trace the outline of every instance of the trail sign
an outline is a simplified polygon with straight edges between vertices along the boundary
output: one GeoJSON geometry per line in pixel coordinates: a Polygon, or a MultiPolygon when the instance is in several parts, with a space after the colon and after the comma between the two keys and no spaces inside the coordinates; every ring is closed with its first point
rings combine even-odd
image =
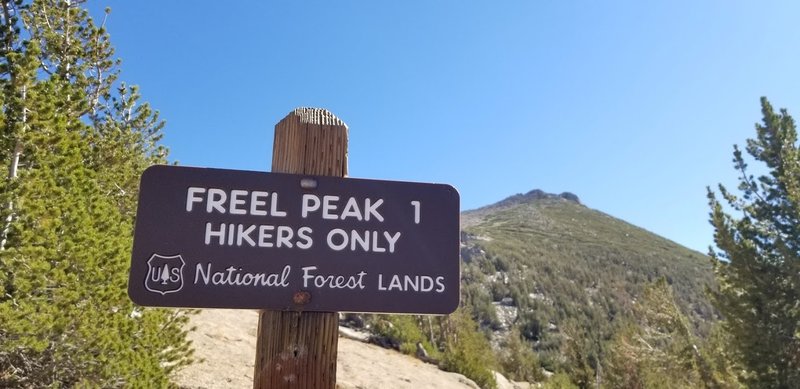
{"type": "Polygon", "coordinates": [[[459,195],[455,189],[447,185],[184,167],[159,165],[148,168],[142,176],[129,283],[129,295],[135,303],[150,306],[212,308],[244,308],[280,310],[445,314],[454,311],[459,301],[459,195]]]}

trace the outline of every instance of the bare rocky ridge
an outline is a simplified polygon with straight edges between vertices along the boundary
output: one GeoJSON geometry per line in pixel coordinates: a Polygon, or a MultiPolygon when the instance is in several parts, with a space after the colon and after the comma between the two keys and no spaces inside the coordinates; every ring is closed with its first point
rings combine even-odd
{"type": "MultiPolygon", "coordinates": [[[[252,388],[258,315],[255,311],[241,310],[204,310],[190,320],[197,329],[189,334],[196,350],[196,358],[201,360],[177,373],[175,381],[178,386],[185,389],[252,388]]],[[[337,366],[337,387],[344,389],[365,389],[374,388],[385,389],[400,388],[417,389],[421,388],[472,389],[479,388],[476,384],[462,375],[443,371],[432,365],[394,351],[352,339],[359,336],[349,335],[345,337],[340,336],[337,366]]],[[[503,377],[498,375],[499,389],[512,389],[521,387],[509,382],[503,377]]]]}
{"type": "Polygon", "coordinates": [[[534,189],[524,194],[520,193],[508,197],[496,203],[475,209],[466,211],[461,213],[461,225],[462,229],[479,223],[487,216],[500,210],[510,208],[517,205],[537,200],[559,200],[571,202],[582,206],[582,204],[578,196],[570,192],[563,192],[560,194],[554,194],[545,192],[539,189],[534,189]]]}

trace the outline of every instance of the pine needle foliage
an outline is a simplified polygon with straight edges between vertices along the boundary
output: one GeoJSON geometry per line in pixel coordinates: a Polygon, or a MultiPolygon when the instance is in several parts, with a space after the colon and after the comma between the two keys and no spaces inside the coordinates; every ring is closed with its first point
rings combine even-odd
{"type": "Polygon", "coordinates": [[[733,161],[734,167],[739,173],[738,196],[720,184],[717,193],[709,189],[708,196],[711,209],[710,220],[715,229],[716,250],[711,249],[710,254],[714,259],[719,288],[714,294],[713,304],[725,317],[723,328],[729,332],[733,354],[742,369],[741,377],[744,383],[753,388],[794,388],[800,383],[800,153],[795,122],[786,109],[776,112],[767,99],[761,97],[762,122],[755,125],[756,137],[748,140],[745,150],[752,159],[764,165],[765,173],[756,177],[751,174],[743,152],[734,146],[733,161]]]}
{"type": "Polygon", "coordinates": [[[0,180],[0,387],[169,387],[169,373],[190,362],[191,350],[186,337],[186,312],[135,307],[125,295],[139,176],[148,165],[166,162],[166,150],[158,144],[163,123],[147,103],[140,103],[137,89],[117,82],[118,64],[103,24],[97,25],[75,1],[51,0],[1,1],[0,28],[0,153],[6,179],[0,180]]]}
{"type": "Polygon", "coordinates": [[[373,340],[385,347],[392,347],[404,353],[420,357],[420,347],[427,354],[423,357],[427,362],[437,364],[441,369],[462,374],[476,383],[483,389],[497,388],[497,384],[493,373],[499,366],[495,355],[485,334],[479,330],[479,325],[474,321],[471,309],[462,306],[450,315],[440,317],[401,315],[375,315],[368,318],[369,326],[373,326],[377,337],[373,340]]]}
{"type": "Polygon", "coordinates": [[[512,328],[505,340],[499,353],[499,363],[506,377],[517,381],[534,382],[541,382],[545,380],[545,377],[536,354],[533,350],[533,346],[521,334],[518,328],[512,328]]]}
{"type": "Polygon", "coordinates": [[[468,308],[462,307],[454,313],[448,316],[443,323],[443,330],[445,342],[443,358],[441,365],[442,369],[462,374],[476,382],[482,389],[492,389],[498,387],[491,369],[495,369],[497,364],[495,356],[486,337],[479,330],[468,308]]]}
{"type": "Polygon", "coordinates": [[[635,315],[636,321],[623,324],[616,333],[608,348],[608,353],[605,382],[607,387],[644,388],[717,388],[729,387],[719,381],[713,374],[709,363],[702,352],[697,338],[692,334],[689,322],[675,302],[672,289],[663,278],[648,286],[635,307],[635,315]]]}

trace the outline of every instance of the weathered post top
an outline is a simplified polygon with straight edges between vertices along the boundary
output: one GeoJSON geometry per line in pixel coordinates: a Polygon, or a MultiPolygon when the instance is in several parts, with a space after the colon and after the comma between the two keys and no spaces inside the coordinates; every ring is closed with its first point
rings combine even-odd
{"type": "Polygon", "coordinates": [[[300,107],[291,112],[275,126],[272,166],[272,172],[320,175],[346,177],[348,173],[347,148],[348,138],[348,128],[345,123],[328,110],[320,108],[300,107]]]}
{"type": "Polygon", "coordinates": [[[328,110],[323,108],[305,107],[298,107],[286,116],[281,122],[290,119],[299,119],[301,123],[307,124],[324,125],[347,126],[344,122],[328,110]]]}

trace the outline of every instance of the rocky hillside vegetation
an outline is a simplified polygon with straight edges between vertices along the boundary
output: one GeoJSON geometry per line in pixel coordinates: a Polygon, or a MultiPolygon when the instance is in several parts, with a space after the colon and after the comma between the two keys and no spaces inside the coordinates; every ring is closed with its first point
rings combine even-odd
{"type": "Polygon", "coordinates": [[[583,356],[588,359],[602,359],[602,343],[610,338],[621,318],[633,315],[634,307],[646,286],[661,278],[665,279],[674,292],[677,304],[688,318],[695,334],[706,335],[715,313],[703,291],[714,283],[711,262],[707,257],[633,225],[582,205],[576,195],[569,193],[556,195],[534,190],[525,194],[516,195],[492,205],[462,214],[462,299],[473,311],[474,316],[496,345],[505,342],[510,334],[518,333],[536,352],[542,366],[549,371],[558,371],[566,361],[567,342],[577,343],[583,356]]]}

